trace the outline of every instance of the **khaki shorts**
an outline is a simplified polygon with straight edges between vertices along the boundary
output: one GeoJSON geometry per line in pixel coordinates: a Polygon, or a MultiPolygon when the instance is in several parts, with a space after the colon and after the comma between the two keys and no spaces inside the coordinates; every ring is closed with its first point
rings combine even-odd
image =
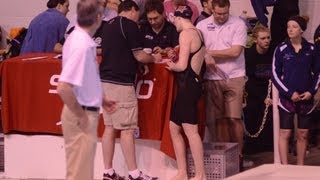
{"type": "Polygon", "coordinates": [[[132,86],[127,86],[109,83],[102,83],[102,87],[105,95],[107,99],[112,100],[117,102],[117,109],[114,113],[110,114],[106,113],[105,109],[104,111],[103,109],[104,124],[109,126],[113,126],[114,129],[120,129],[118,130],[128,129],[132,129],[137,128],[138,120],[138,104],[134,87],[132,86]]]}
{"type": "Polygon", "coordinates": [[[207,112],[212,112],[213,115],[215,119],[232,118],[241,119],[242,111],[243,95],[245,84],[245,77],[240,77],[236,78],[232,78],[226,81],[224,80],[211,80],[207,81],[206,85],[207,97],[207,112]]]}

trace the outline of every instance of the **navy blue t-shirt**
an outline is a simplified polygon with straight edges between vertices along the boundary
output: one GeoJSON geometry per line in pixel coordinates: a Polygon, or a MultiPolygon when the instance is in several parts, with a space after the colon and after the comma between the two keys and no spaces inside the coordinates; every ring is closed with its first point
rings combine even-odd
{"type": "Polygon", "coordinates": [[[142,37],[139,29],[137,24],[133,21],[121,16],[117,16],[106,23],[103,28],[102,41],[102,61],[100,65],[100,74],[102,82],[106,82],[125,85],[133,85],[135,80],[137,69],[138,63],[133,54],[133,51],[142,50],[143,44],[142,37]]]}
{"type": "Polygon", "coordinates": [[[173,48],[179,44],[179,34],[176,30],[175,26],[169,22],[165,20],[165,23],[163,29],[158,33],[154,32],[152,29],[152,28],[148,22],[146,25],[141,26],[141,31],[144,38],[143,39],[143,47],[145,48],[149,48],[153,49],[154,47],[158,46],[163,49],[169,47],[173,48]]]}

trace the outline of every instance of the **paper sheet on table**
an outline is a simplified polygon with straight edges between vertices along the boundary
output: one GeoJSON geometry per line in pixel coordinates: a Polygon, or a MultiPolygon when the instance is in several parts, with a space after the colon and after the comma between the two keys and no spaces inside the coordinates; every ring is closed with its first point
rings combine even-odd
{"type": "Polygon", "coordinates": [[[40,56],[36,57],[24,58],[21,60],[36,60],[45,59],[49,56],[40,56]]]}

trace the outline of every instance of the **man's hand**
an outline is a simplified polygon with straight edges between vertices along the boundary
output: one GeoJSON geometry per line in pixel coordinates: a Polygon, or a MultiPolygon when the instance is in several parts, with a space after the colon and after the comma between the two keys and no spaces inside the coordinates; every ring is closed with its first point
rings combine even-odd
{"type": "Polygon", "coordinates": [[[165,48],[165,52],[168,53],[170,51],[174,51],[174,49],[170,47],[166,47],[168,48],[165,48]]]}
{"type": "Polygon", "coordinates": [[[176,62],[178,58],[178,55],[174,49],[172,49],[167,52],[167,57],[173,61],[174,62],[176,62]]]}
{"type": "Polygon", "coordinates": [[[216,70],[216,66],[214,58],[210,55],[208,54],[205,55],[205,60],[206,66],[211,72],[215,72],[216,70]]]}
{"type": "Polygon", "coordinates": [[[163,49],[158,46],[154,47],[152,52],[156,54],[164,54],[165,52],[163,49]]]}
{"type": "Polygon", "coordinates": [[[65,82],[59,82],[58,84],[57,91],[64,103],[76,117],[78,117],[79,120],[78,120],[77,124],[81,130],[85,131],[87,130],[88,122],[88,117],[86,113],[81,106],[77,101],[76,97],[73,90],[73,85],[65,82]]]}
{"type": "Polygon", "coordinates": [[[155,62],[154,60],[155,63],[163,61],[162,60],[162,56],[159,52],[158,54],[152,54],[153,58],[154,56],[155,62]]]}
{"type": "Polygon", "coordinates": [[[176,57],[177,54],[176,53],[174,49],[170,48],[168,48],[167,51],[167,57],[171,59],[171,58],[176,57]]]}
{"type": "Polygon", "coordinates": [[[313,95],[309,92],[307,91],[301,94],[300,95],[301,100],[310,100],[312,96],[313,95]]]}
{"type": "Polygon", "coordinates": [[[301,99],[300,95],[296,92],[294,92],[291,97],[291,99],[293,102],[297,102],[301,100],[301,99]]]}
{"type": "Polygon", "coordinates": [[[264,101],[265,104],[270,106],[271,104],[272,106],[273,100],[270,98],[266,98],[264,101]]]}
{"type": "Polygon", "coordinates": [[[109,114],[110,114],[114,113],[117,109],[117,102],[115,101],[109,100],[108,98],[104,97],[103,103],[102,105],[105,111],[109,114]]]}

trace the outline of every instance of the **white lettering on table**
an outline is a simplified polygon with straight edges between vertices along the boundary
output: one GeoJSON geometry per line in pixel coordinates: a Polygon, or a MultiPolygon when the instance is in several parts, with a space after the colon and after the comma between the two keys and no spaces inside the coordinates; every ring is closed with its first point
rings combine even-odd
{"type": "Polygon", "coordinates": [[[138,99],[149,99],[152,95],[154,84],[155,83],[151,80],[139,80],[136,87],[136,95],[138,99]],[[148,85],[148,89],[147,94],[140,94],[140,90],[142,85],[148,85]]]}
{"type": "Polygon", "coordinates": [[[60,75],[52,75],[49,82],[51,86],[54,86],[54,89],[49,89],[49,94],[57,94],[57,89],[56,89],[58,85],[58,82],[60,75]]]}

